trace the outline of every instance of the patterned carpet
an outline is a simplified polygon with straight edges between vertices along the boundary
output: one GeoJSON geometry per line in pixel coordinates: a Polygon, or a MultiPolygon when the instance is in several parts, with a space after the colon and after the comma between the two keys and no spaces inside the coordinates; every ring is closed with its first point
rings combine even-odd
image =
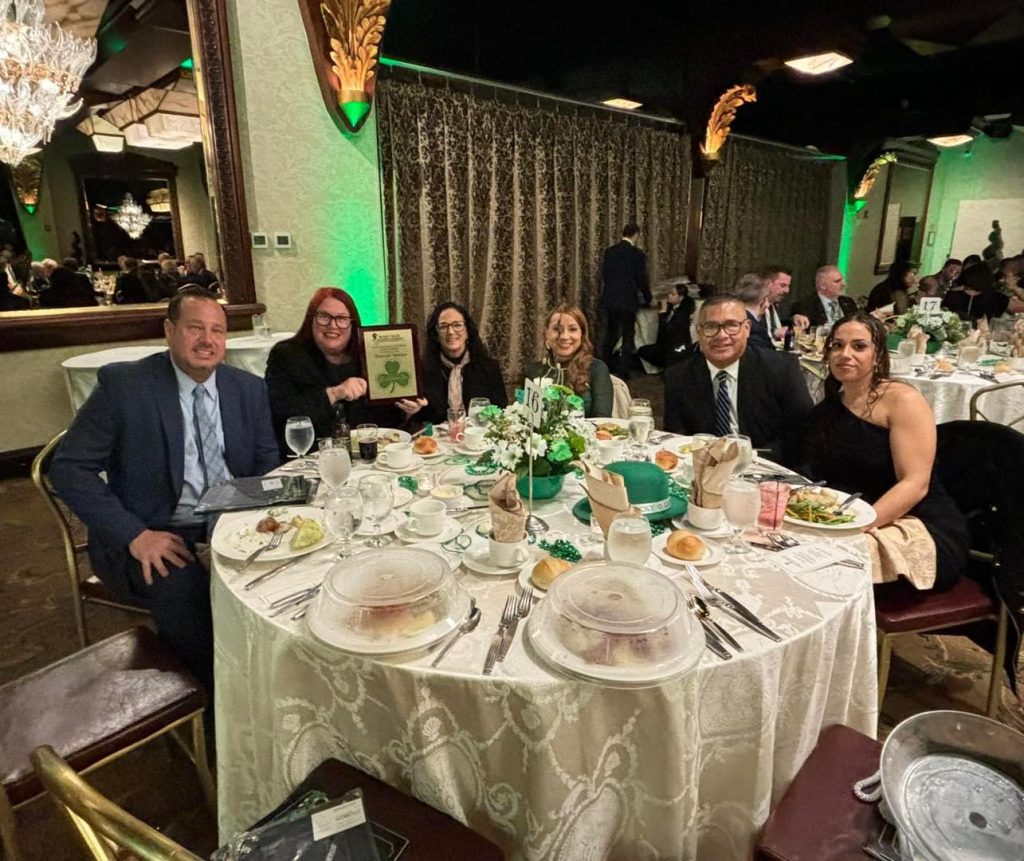
{"type": "MultiPolygon", "coordinates": [[[[0,544],[5,550],[0,576],[0,605],[8,608],[0,617],[0,683],[15,679],[75,651],[77,642],[59,535],[47,509],[28,479],[0,481],[0,544]]],[[[215,824],[205,805],[192,767],[173,744],[157,742],[93,774],[90,779],[99,789],[146,822],[156,826],[198,854],[207,855],[216,845],[215,824]]],[[[989,655],[962,637],[910,637],[897,644],[880,731],[884,737],[898,721],[922,710],[949,708],[980,712],[985,708],[989,655]]],[[[19,812],[23,845],[28,859],[86,859],[63,820],[44,799],[19,812]]],[[[87,611],[94,641],[138,623],[138,617],[110,609],[93,607],[87,611]]],[[[1024,708],[1006,687],[999,718],[1024,732],[1024,708]]],[[[660,378],[650,377],[630,382],[635,395],[651,397],[657,417],[662,414],[660,378]]]]}

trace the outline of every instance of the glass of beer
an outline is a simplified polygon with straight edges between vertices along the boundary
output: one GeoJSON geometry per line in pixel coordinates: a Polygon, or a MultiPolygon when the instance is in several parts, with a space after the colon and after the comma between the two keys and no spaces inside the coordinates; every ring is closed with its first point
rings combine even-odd
{"type": "Polygon", "coordinates": [[[367,423],[358,425],[357,430],[357,434],[360,458],[364,461],[371,462],[376,460],[378,449],[378,428],[376,424],[367,423]]]}

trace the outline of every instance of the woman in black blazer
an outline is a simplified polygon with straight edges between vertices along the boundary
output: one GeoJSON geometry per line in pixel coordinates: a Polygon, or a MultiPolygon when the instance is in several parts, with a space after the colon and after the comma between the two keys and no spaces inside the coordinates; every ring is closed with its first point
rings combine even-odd
{"type": "Polygon", "coordinates": [[[508,403],[506,390],[500,367],[490,356],[478,333],[476,325],[466,307],[447,300],[435,307],[426,324],[424,353],[422,359],[422,370],[425,398],[399,401],[396,405],[410,417],[437,423],[446,421],[448,408],[459,408],[467,410],[471,399],[481,397],[488,399],[493,406],[505,407],[508,403]]]}

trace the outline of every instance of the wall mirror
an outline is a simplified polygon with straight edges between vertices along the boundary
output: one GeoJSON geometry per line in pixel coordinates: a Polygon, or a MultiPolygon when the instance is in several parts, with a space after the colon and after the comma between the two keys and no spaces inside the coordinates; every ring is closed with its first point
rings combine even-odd
{"type": "MultiPolygon", "coordinates": [[[[225,0],[153,0],[144,4],[102,0],[61,26],[98,40],[97,58],[82,79],[80,112],[58,124],[50,140],[37,155],[13,170],[5,165],[0,172],[0,265],[29,306],[0,312],[0,351],[160,337],[166,301],[178,284],[195,280],[187,261],[201,254],[210,281],[226,300],[230,328],[246,328],[256,306],[242,181],[225,0]],[[86,274],[93,285],[92,295],[66,300],[49,291],[48,273],[30,264],[45,261],[86,274]],[[141,290],[118,290],[119,282],[144,285],[141,290]]],[[[47,15],[58,21],[68,5],[47,0],[47,15]]]]}

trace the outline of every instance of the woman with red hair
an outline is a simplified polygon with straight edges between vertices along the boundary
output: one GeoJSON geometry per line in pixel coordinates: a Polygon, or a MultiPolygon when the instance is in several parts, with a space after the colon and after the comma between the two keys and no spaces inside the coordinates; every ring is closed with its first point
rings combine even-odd
{"type": "Polygon", "coordinates": [[[275,345],[269,355],[265,378],[269,393],[273,422],[282,452],[288,452],[284,442],[284,427],[288,417],[299,415],[310,416],[317,438],[331,436],[338,418],[343,411],[349,425],[375,420],[364,400],[367,388],[357,350],[361,322],[355,303],[347,292],[334,287],[321,287],[313,294],[300,327],[294,336],[275,345]]]}

